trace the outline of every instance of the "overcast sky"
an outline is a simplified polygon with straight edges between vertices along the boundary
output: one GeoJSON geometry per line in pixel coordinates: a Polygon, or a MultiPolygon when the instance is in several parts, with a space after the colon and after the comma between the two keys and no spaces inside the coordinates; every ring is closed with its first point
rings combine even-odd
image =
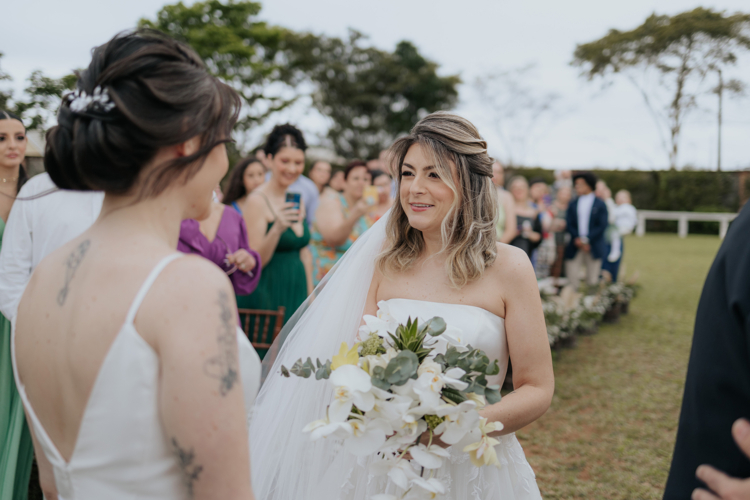
{"type": "MultiPolygon", "coordinates": [[[[688,0],[605,2],[598,0],[538,0],[523,2],[492,0],[277,0],[263,2],[262,18],[275,25],[343,37],[351,27],[369,36],[372,44],[391,51],[399,40],[411,40],[425,56],[441,64],[440,74],[459,74],[464,82],[457,111],[474,121],[490,144],[490,152],[502,158],[508,153],[493,125],[493,115],[482,105],[471,83],[479,76],[532,64],[536,67],[528,83],[538,94],[559,94],[554,110],[527,137],[523,151],[516,145],[516,158],[526,163],[548,167],[665,168],[668,162],[657,129],[638,91],[624,79],[603,89],[600,82],[587,82],[570,63],[576,44],[596,40],[612,28],[627,30],[640,25],[651,12],[674,14],[700,6],[688,0]]],[[[133,27],[140,17],[153,17],[166,2],[162,0],[28,0],[13,3],[12,18],[6,18],[0,33],[0,51],[5,53],[0,64],[14,79],[13,88],[21,89],[27,76],[36,68],[55,78],[88,64],[91,48],[108,40],[116,32],[133,27]]],[[[709,94],[699,101],[700,107],[688,116],[681,143],[680,164],[715,169],[717,148],[716,99],[709,94]]],[[[750,96],[737,100],[725,100],[723,163],[725,169],[750,168],[750,96]]],[[[303,102],[277,119],[298,122],[309,136],[323,133],[326,121],[303,102]]],[[[701,5],[732,12],[750,8],[747,0],[721,0],[701,5]]],[[[750,57],[745,54],[730,75],[750,83],[750,57]]],[[[259,138],[273,123],[267,123],[253,134],[259,138]]]]}

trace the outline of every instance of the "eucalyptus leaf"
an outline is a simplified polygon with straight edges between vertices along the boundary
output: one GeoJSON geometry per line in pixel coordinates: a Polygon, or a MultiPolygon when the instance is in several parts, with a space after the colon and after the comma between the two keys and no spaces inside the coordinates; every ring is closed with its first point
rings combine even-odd
{"type": "Polygon", "coordinates": [[[459,404],[468,399],[464,394],[459,391],[449,387],[444,387],[442,393],[442,397],[447,400],[451,401],[457,404],[459,404]]]}
{"type": "Polygon", "coordinates": [[[433,337],[438,336],[445,332],[447,326],[443,318],[436,316],[427,321],[420,331],[420,333],[424,333],[428,334],[433,337]]]}
{"type": "Polygon", "coordinates": [[[385,370],[384,376],[385,380],[391,384],[399,386],[403,385],[416,374],[419,366],[419,361],[417,355],[410,351],[401,351],[393,358],[389,362],[385,370]]]}
{"type": "Polygon", "coordinates": [[[290,376],[290,374],[288,370],[285,366],[282,365],[281,368],[281,375],[287,378],[291,377],[290,376]]]}
{"type": "Polygon", "coordinates": [[[497,385],[488,386],[485,390],[485,397],[489,405],[490,404],[494,404],[500,401],[502,396],[499,391],[500,387],[497,385]]]}

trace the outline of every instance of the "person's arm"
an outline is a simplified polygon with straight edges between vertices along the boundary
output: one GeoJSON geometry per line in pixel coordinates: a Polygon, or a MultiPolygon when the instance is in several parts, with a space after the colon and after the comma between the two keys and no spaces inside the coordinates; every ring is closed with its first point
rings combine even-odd
{"type": "Polygon", "coordinates": [[[503,198],[501,201],[503,205],[506,217],[505,228],[503,234],[501,235],[500,242],[508,244],[517,236],[517,222],[515,208],[512,198],[507,192],[501,192],[503,198]]]}
{"type": "Polygon", "coordinates": [[[348,216],[344,218],[343,209],[339,200],[327,198],[320,201],[316,216],[316,226],[326,244],[331,247],[337,247],[343,245],[347,240],[352,232],[355,225],[360,218],[365,214],[369,207],[364,200],[360,200],[352,207],[348,216]]]}
{"type": "Polygon", "coordinates": [[[167,267],[153,287],[136,318],[136,328],[152,341],[161,367],[159,382],[159,406],[164,431],[170,447],[177,458],[190,497],[197,500],[218,499],[254,499],[251,484],[249,443],[238,351],[237,312],[233,290],[227,277],[211,263],[197,257],[182,257],[167,267]]]}
{"type": "Polygon", "coordinates": [[[500,298],[505,302],[505,330],[513,372],[514,391],[503,397],[500,402],[485,407],[480,413],[491,422],[498,421],[505,427],[498,434],[512,433],[541,417],[549,408],[554,391],[554,378],[550,348],[540,296],[534,271],[526,253],[514,247],[505,247],[502,263],[498,270],[500,282],[508,284],[507,290],[513,291],[500,298]]]}
{"type": "Polygon", "coordinates": [[[313,280],[312,273],[313,275],[313,256],[308,245],[300,250],[300,260],[302,261],[305,271],[307,287],[307,292],[309,296],[314,289],[313,280]]]}
{"type": "Polygon", "coordinates": [[[239,218],[237,229],[239,233],[239,249],[227,258],[228,262],[233,265],[237,265],[238,269],[230,275],[234,290],[236,295],[249,295],[254,291],[259,282],[262,269],[260,255],[249,247],[246,225],[243,218],[239,218]],[[239,266],[246,262],[254,265],[243,270],[239,266]]]}
{"type": "Polygon", "coordinates": [[[268,265],[272,258],[281,236],[286,229],[291,226],[293,220],[299,217],[299,210],[294,210],[291,203],[287,204],[287,208],[276,215],[276,220],[269,230],[267,220],[263,215],[270,210],[260,195],[250,195],[242,206],[243,217],[246,224],[249,246],[255,249],[259,255],[262,266],[268,265]]]}
{"type": "MultiPolygon", "coordinates": [[[[37,200],[16,200],[13,205],[4,231],[2,248],[0,250],[0,312],[11,321],[15,318],[19,302],[32,272],[32,229],[30,223],[31,214],[30,209],[37,200]]],[[[22,189],[18,197],[30,195],[22,189]]]]}
{"type": "Polygon", "coordinates": [[[566,231],[571,235],[571,239],[575,241],[579,238],[578,228],[577,213],[574,209],[577,202],[573,201],[569,205],[566,212],[566,231]]]}

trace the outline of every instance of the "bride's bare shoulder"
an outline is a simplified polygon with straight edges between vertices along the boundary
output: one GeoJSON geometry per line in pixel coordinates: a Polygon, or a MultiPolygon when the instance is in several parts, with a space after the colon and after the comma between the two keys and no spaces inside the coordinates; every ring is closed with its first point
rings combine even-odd
{"type": "Polygon", "coordinates": [[[488,269],[494,278],[502,279],[504,283],[510,280],[535,278],[533,267],[527,254],[519,248],[506,244],[497,242],[497,256],[494,263],[488,269]]]}

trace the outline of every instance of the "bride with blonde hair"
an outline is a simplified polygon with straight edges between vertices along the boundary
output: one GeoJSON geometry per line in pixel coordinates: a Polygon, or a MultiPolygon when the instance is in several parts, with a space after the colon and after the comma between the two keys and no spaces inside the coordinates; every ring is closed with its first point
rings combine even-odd
{"type": "Polygon", "coordinates": [[[492,160],[487,153],[486,143],[468,120],[442,111],[423,118],[406,137],[398,139],[389,150],[389,166],[397,175],[398,203],[354,244],[285,327],[263,366],[266,379],[257,400],[250,428],[254,487],[259,498],[266,500],[305,499],[368,499],[378,494],[399,495],[380,498],[417,498],[415,490],[404,496],[389,477],[371,475],[369,465],[375,457],[356,458],[331,438],[313,442],[301,431],[306,424],[325,415],[333,393],[329,385],[310,380],[280,377],[280,365],[290,366],[299,358],[328,359],[343,342],[354,343],[363,315],[387,314],[402,324],[410,317],[424,319],[439,316],[462,331],[463,340],[500,362],[500,374],[488,378],[488,384],[501,384],[510,359],[513,365],[514,391],[479,412],[490,422],[501,422],[504,428],[493,436],[500,442],[494,447],[501,467],[474,467],[463,452],[438,441],[451,455],[435,476],[446,485],[445,499],[540,499],[535,477],[513,432],[541,417],[549,407],[554,389],[554,376],[542,307],[534,273],[526,253],[495,240],[496,194],[492,179],[492,160]]]}

